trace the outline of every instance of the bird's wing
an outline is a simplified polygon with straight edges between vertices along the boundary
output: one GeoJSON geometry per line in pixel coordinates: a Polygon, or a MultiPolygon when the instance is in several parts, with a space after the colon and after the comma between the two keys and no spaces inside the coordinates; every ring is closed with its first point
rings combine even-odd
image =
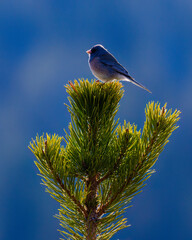
{"type": "Polygon", "coordinates": [[[108,53],[109,54],[105,54],[101,56],[100,61],[105,65],[109,66],[116,71],[121,74],[127,77],[132,80],[134,79],[130,76],[128,72],[112,55],[108,53]]]}
{"type": "Polygon", "coordinates": [[[146,90],[151,93],[148,89],[141,84],[139,83],[131,77],[126,69],[119,63],[118,62],[113,55],[112,55],[108,53],[101,56],[103,57],[100,57],[100,61],[105,65],[110,67],[116,71],[117,72],[123,75],[127,78],[134,84],[146,90]]]}

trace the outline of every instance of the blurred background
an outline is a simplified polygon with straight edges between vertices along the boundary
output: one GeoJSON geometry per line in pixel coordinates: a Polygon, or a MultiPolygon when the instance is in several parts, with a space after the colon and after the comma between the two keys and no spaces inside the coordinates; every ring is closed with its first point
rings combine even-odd
{"type": "Polygon", "coordinates": [[[122,230],[111,239],[130,240],[160,240],[164,239],[185,240],[192,239],[192,179],[191,175],[192,163],[192,156],[191,152],[192,144],[192,80],[192,0],[140,0],[96,1],[28,0],[6,1],[1,0],[0,5],[0,156],[1,160],[0,177],[0,240],[23,240],[58,239],[62,237],[56,229],[60,228],[58,220],[52,216],[58,212],[59,204],[48,195],[40,182],[40,177],[36,176],[38,172],[33,162],[35,158],[28,148],[30,140],[38,134],[47,133],[65,135],[63,129],[67,129],[70,120],[70,116],[64,103],[68,103],[67,96],[64,86],[71,80],[82,78],[93,78],[88,66],[88,57],[85,51],[95,44],[99,43],[105,46],[129,72],[135,79],[152,91],[152,95],[130,83],[123,82],[125,93],[117,116],[122,124],[126,120],[137,124],[138,128],[142,128],[145,118],[144,109],[148,101],[158,101],[162,104],[168,102],[168,108],[176,108],[181,110],[180,128],[174,132],[155,166],[156,172],[149,180],[142,193],[136,196],[132,201],[133,207],[127,210],[126,216],[132,227],[122,230]]]}

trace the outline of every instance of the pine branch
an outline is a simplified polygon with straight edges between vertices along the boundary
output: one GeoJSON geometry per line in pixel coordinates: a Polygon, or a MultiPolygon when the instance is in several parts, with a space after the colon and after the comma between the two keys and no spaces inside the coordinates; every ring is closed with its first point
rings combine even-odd
{"type": "MultiPolygon", "coordinates": [[[[102,205],[98,210],[98,217],[102,216],[105,212],[107,208],[111,206],[112,203],[113,205],[113,203],[122,193],[126,188],[127,186],[130,182],[133,177],[133,175],[132,175],[128,178],[130,179],[125,180],[124,184],[121,187],[117,193],[116,191],[116,194],[112,196],[110,200],[108,200],[106,204],[102,205]]],[[[109,199],[109,196],[108,197],[109,199]]]]}
{"type": "MultiPolygon", "coordinates": [[[[142,155],[141,159],[139,159],[139,160],[135,167],[132,171],[132,173],[124,182],[118,191],[112,196],[112,192],[110,189],[106,199],[106,203],[105,204],[100,206],[97,211],[99,217],[103,215],[105,212],[116,200],[118,198],[120,199],[122,194],[131,183],[133,180],[138,174],[140,170],[143,166],[145,162],[149,158],[147,158],[150,153],[152,150],[154,143],[157,141],[158,135],[161,129],[161,123],[165,117],[165,111],[166,113],[165,105],[162,109],[160,117],[156,124],[155,128],[153,131],[151,139],[150,139],[147,147],[142,155]]],[[[113,169],[106,174],[101,180],[104,179],[104,180],[108,178],[111,174],[113,174],[116,169],[117,168],[113,169]]],[[[158,156],[157,155],[155,159],[157,159],[158,156]]],[[[146,168],[145,173],[147,170],[146,168]]],[[[150,168],[152,166],[151,164],[150,168]]]]}
{"type": "Polygon", "coordinates": [[[129,133],[127,128],[126,131],[126,140],[125,144],[121,149],[120,154],[118,158],[113,167],[113,168],[110,169],[106,174],[107,175],[105,175],[97,181],[97,184],[100,184],[101,183],[110,177],[116,170],[121,163],[122,160],[125,155],[128,148],[129,147],[128,142],[128,135],[129,133]]]}
{"type": "Polygon", "coordinates": [[[71,193],[63,183],[59,176],[58,175],[54,170],[50,160],[47,156],[47,139],[45,142],[45,151],[43,152],[44,154],[45,159],[53,176],[55,179],[55,180],[60,186],[63,191],[66,192],[70,199],[75,203],[78,208],[78,210],[81,215],[82,212],[84,216],[87,217],[87,213],[85,209],[80,203],[71,193]]]}

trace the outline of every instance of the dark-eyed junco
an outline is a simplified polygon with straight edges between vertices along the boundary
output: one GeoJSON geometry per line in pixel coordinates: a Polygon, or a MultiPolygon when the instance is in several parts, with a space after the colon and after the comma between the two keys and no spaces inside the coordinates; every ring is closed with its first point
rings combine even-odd
{"type": "Polygon", "coordinates": [[[128,81],[142,88],[151,93],[150,91],[131,77],[126,69],[117,61],[113,55],[106,50],[103,46],[98,44],[94,46],[89,50],[87,52],[89,55],[89,65],[92,72],[95,77],[104,82],[106,82],[116,80],[128,81]]]}

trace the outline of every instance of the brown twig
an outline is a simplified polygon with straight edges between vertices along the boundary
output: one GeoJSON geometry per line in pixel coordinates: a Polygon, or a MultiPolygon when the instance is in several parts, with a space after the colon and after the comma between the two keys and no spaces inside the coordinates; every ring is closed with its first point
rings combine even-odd
{"type": "Polygon", "coordinates": [[[79,96],[78,92],[74,85],[71,81],[68,82],[69,84],[77,94],[79,96]]]}
{"type": "Polygon", "coordinates": [[[84,177],[76,173],[75,176],[76,177],[80,179],[85,183],[86,183],[86,179],[87,181],[86,177],[84,177]]]}

